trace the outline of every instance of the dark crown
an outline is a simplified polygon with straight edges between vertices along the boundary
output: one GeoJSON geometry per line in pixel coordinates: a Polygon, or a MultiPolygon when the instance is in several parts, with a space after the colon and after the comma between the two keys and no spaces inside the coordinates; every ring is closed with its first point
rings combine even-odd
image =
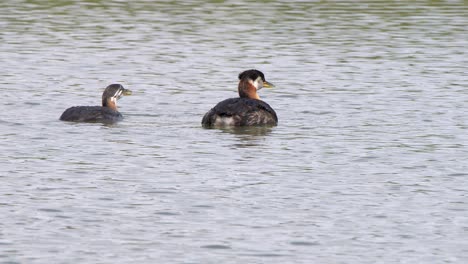
{"type": "Polygon", "coordinates": [[[263,73],[262,72],[255,69],[250,69],[252,70],[247,70],[239,74],[238,78],[240,79],[238,80],[248,79],[255,80],[259,77],[261,77],[264,82],[265,80],[265,78],[263,73]]]}

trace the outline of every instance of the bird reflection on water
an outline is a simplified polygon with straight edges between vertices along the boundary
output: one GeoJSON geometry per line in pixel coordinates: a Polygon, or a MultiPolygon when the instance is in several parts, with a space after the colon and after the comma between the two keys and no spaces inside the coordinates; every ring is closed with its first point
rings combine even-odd
{"type": "Polygon", "coordinates": [[[224,133],[229,133],[235,136],[239,141],[232,146],[239,148],[245,148],[262,145],[261,142],[273,131],[273,127],[252,126],[248,127],[231,127],[219,128],[224,133]]]}

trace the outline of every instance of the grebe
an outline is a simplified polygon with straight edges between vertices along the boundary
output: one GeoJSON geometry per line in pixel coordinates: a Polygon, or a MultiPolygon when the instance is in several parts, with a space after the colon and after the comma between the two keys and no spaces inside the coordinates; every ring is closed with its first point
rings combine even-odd
{"type": "Polygon", "coordinates": [[[117,111],[117,100],[121,98],[124,95],[131,95],[132,92],[119,84],[112,84],[107,86],[102,95],[102,106],[76,106],[66,109],[60,117],[60,120],[64,121],[85,122],[96,122],[111,123],[119,121],[123,119],[123,117],[121,113],[117,111]]]}
{"type": "Polygon", "coordinates": [[[257,93],[257,91],[264,87],[269,88],[274,87],[274,85],[266,81],[263,73],[257,70],[253,69],[240,73],[238,77],[239,81],[238,88],[239,98],[231,98],[220,102],[203,116],[202,123],[203,127],[245,126],[276,126],[278,121],[275,111],[265,102],[260,99],[257,93]]]}

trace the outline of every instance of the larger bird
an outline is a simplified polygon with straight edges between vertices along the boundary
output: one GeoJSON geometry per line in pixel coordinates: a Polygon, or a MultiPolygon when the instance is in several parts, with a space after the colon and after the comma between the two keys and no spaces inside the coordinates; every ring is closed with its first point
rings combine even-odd
{"type": "Polygon", "coordinates": [[[60,120],[64,121],[85,122],[92,122],[113,123],[122,120],[123,118],[122,114],[117,110],[117,100],[121,98],[124,95],[130,95],[132,92],[119,84],[110,84],[104,91],[102,95],[102,106],[77,106],[71,107],[65,110],[60,117],[60,120]]]}
{"type": "Polygon", "coordinates": [[[241,126],[276,126],[278,122],[277,116],[274,110],[265,102],[261,100],[257,92],[259,90],[264,87],[270,88],[275,86],[271,83],[266,81],[263,73],[257,70],[254,69],[241,72],[238,77],[239,81],[238,88],[239,98],[231,98],[220,102],[205,114],[202,120],[202,126],[207,128],[212,127],[241,126]]]}

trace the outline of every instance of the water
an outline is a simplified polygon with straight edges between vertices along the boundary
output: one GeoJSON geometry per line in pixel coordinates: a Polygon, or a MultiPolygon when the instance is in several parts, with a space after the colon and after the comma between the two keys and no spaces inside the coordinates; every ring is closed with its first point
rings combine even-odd
{"type": "Polygon", "coordinates": [[[468,77],[468,6],[465,1],[284,2],[196,1],[177,3],[170,1],[47,1],[8,0],[0,2],[2,102],[0,106],[0,263],[466,263],[468,259],[468,166],[466,160],[468,152],[468,77]],[[225,130],[201,129],[201,116],[220,100],[236,96],[237,73],[250,68],[260,69],[277,88],[261,90],[260,96],[278,112],[279,126],[269,129],[225,130]],[[125,120],[115,125],[77,124],[57,121],[62,111],[73,105],[98,105],[103,88],[116,81],[135,93],[118,101],[125,120]]]}

